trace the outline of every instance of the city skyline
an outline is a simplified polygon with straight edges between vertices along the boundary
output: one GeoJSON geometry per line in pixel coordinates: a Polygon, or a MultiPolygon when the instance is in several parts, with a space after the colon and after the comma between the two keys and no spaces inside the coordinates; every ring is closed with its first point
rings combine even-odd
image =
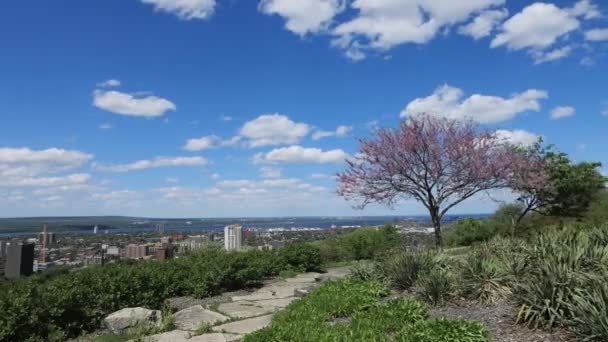
{"type": "MultiPolygon", "coordinates": [[[[360,212],[335,195],[334,174],[344,168],[344,159],[357,152],[357,139],[369,136],[377,127],[395,127],[401,119],[429,111],[454,118],[468,118],[516,143],[529,144],[540,137],[569,154],[574,161],[592,160],[607,163],[608,94],[605,85],[608,68],[608,5],[597,1],[466,0],[458,6],[435,7],[429,0],[381,2],[325,0],[310,0],[303,6],[287,0],[237,1],[109,0],[95,6],[74,0],[66,0],[59,6],[50,2],[4,4],[0,19],[0,40],[4,53],[0,55],[0,110],[5,120],[0,129],[0,217],[115,215],[143,217],[243,217],[425,215],[425,208],[413,200],[403,201],[393,210],[374,205],[360,212]]],[[[502,201],[513,198],[505,190],[471,199],[456,208],[451,214],[492,212],[502,201]]]]}

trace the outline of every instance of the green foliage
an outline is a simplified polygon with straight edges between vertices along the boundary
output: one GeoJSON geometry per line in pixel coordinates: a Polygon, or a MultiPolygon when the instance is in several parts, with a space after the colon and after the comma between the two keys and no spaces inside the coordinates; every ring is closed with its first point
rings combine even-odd
{"type": "Polygon", "coordinates": [[[212,331],[212,327],[209,323],[205,322],[201,322],[194,333],[194,335],[202,335],[208,333],[212,331]]]}
{"type": "Polygon", "coordinates": [[[572,319],[568,324],[575,333],[584,341],[604,341],[608,335],[608,277],[605,278],[592,284],[586,289],[576,289],[572,297],[572,301],[566,304],[572,315],[572,319]]]}
{"type": "Polygon", "coordinates": [[[479,322],[462,320],[433,319],[426,321],[419,321],[411,328],[404,328],[398,336],[395,341],[404,342],[484,342],[489,341],[488,335],[486,330],[479,322]]]}
{"type": "Polygon", "coordinates": [[[386,288],[378,281],[363,281],[351,278],[341,280],[326,284],[308,296],[289,305],[286,310],[276,314],[270,326],[244,337],[244,342],[330,341],[468,341],[475,342],[488,340],[474,337],[485,336],[485,330],[478,324],[458,320],[453,324],[448,321],[430,321],[426,324],[427,310],[425,305],[413,299],[404,298],[391,301],[385,304],[379,304],[378,299],[386,294],[386,288]],[[456,338],[463,335],[462,340],[456,338]],[[422,337],[420,339],[411,334],[422,337]]]}
{"type": "Polygon", "coordinates": [[[490,252],[483,250],[477,250],[472,253],[461,263],[460,270],[460,288],[461,294],[467,297],[478,300],[487,304],[493,303],[502,298],[506,298],[511,292],[509,285],[508,268],[496,255],[492,255],[490,252]]]}
{"type": "Polygon", "coordinates": [[[608,192],[605,192],[597,196],[597,198],[590,205],[588,210],[585,215],[584,220],[586,222],[592,226],[601,226],[608,223],[608,192]]]}
{"type": "MultiPolygon", "coordinates": [[[[50,340],[54,339],[61,340],[97,329],[106,315],[123,308],[141,306],[152,308],[161,308],[165,298],[187,296],[205,297],[229,290],[233,290],[256,285],[266,277],[277,274],[283,269],[297,269],[321,263],[314,255],[315,249],[303,249],[304,259],[278,257],[276,253],[268,251],[228,252],[219,249],[211,248],[187,257],[160,263],[154,261],[131,264],[123,263],[112,264],[101,267],[91,267],[75,272],[58,274],[50,278],[37,276],[19,279],[3,285],[0,294],[0,341],[50,340]]],[[[171,323],[167,317],[167,327],[171,323]]]]}
{"type": "Polygon", "coordinates": [[[469,246],[475,243],[480,242],[487,241],[498,233],[497,229],[497,225],[492,224],[492,222],[488,220],[483,220],[468,218],[458,221],[449,232],[446,238],[446,245],[451,246],[469,246]]]}
{"type": "Polygon", "coordinates": [[[366,228],[358,229],[351,233],[339,236],[336,240],[323,241],[322,244],[327,243],[329,246],[325,250],[324,254],[330,254],[327,249],[333,248],[336,253],[335,257],[339,260],[358,260],[373,259],[378,257],[394,248],[398,247],[401,242],[401,237],[393,226],[387,225],[379,229],[375,228],[366,228]]]}
{"type": "Polygon", "coordinates": [[[453,293],[454,278],[448,270],[440,267],[434,267],[431,271],[421,274],[416,282],[416,286],[421,296],[426,300],[432,304],[435,305],[443,304],[453,293]]]}
{"type": "Polygon", "coordinates": [[[303,272],[317,272],[321,270],[321,256],[319,247],[308,243],[295,243],[286,246],[279,250],[279,256],[283,263],[290,266],[293,270],[303,272]]]}
{"type": "Polygon", "coordinates": [[[395,287],[399,289],[407,289],[414,285],[420,273],[428,271],[433,267],[434,263],[433,259],[434,255],[428,252],[401,252],[389,258],[388,258],[382,263],[381,268],[384,275],[390,282],[395,287]]]}
{"type": "Polygon", "coordinates": [[[355,261],[351,268],[351,274],[353,278],[365,281],[377,279],[381,279],[383,277],[379,271],[376,263],[371,261],[355,261]]]}

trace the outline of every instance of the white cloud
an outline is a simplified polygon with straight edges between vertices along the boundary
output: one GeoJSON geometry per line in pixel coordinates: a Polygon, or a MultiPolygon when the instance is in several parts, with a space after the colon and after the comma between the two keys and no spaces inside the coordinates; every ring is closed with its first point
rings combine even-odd
{"type": "Polygon", "coordinates": [[[220,115],[220,120],[226,122],[232,121],[235,119],[231,116],[225,115],[220,115]]]}
{"type": "Polygon", "coordinates": [[[505,45],[510,49],[517,50],[527,48],[534,48],[541,49],[546,48],[554,44],[558,38],[578,28],[580,24],[576,17],[564,9],[559,8],[553,4],[539,2],[530,5],[509,19],[502,25],[501,32],[491,41],[491,47],[497,47],[505,45]]]}
{"type": "Polygon", "coordinates": [[[305,148],[301,146],[295,145],[290,147],[278,148],[266,153],[259,153],[254,156],[254,163],[336,163],[342,163],[348,156],[343,150],[339,149],[324,151],[317,148],[305,148]]]}
{"type": "Polygon", "coordinates": [[[314,173],[309,176],[309,177],[313,179],[331,179],[335,178],[335,175],[326,174],[322,173],[314,173]]]}
{"type": "Polygon", "coordinates": [[[213,14],[216,4],[216,0],[140,0],[142,3],[154,5],[155,10],[173,14],[184,20],[199,19],[206,19],[213,14]]]}
{"type": "Polygon", "coordinates": [[[299,142],[302,138],[308,134],[311,128],[308,124],[302,123],[297,123],[289,119],[287,116],[279,114],[266,114],[259,117],[244,124],[240,131],[240,135],[247,139],[250,147],[257,147],[271,145],[291,144],[299,142]]]}
{"type": "Polygon", "coordinates": [[[220,178],[220,174],[218,173],[213,173],[211,176],[212,179],[218,179],[220,178]]]}
{"type": "Polygon", "coordinates": [[[92,155],[79,151],[54,148],[43,150],[34,150],[27,148],[6,148],[0,148],[0,178],[25,177],[30,177],[70,170],[80,167],[93,158],[92,155]]]}
{"type": "Polygon", "coordinates": [[[412,43],[421,44],[426,43],[436,36],[438,32],[457,24],[464,22],[473,15],[495,6],[503,5],[506,0],[471,0],[449,1],[423,0],[354,0],[350,6],[358,13],[354,18],[335,27],[332,33],[336,36],[333,45],[341,48],[349,54],[359,59],[363,57],[363,51],[370,49],[383,51],[404,43],[412,43]]]}
{"type": "Polygon", "coordinates": [[[586,32],[585,31],[585,36],[586,40],[591,41],[607,41],[608,39],[608,28],[605,28],[601,29],[593,29],[586,32]]]}
{"type": "Polygon", "coordinates": [[[343,137],[347,136],[352,130],[353,128],[354,127],[350,126],[341,125],[336,128],[336,130],[332,131],[327,131],[319,130],[315,131],[312,135],[312,140],[317,140],[321,139],[325,137],[330,137],[334,136],[339,137],[343,137]]]}
{"type": "Polygon", "coordinates": [[[326,30],[329,24],[336,14],[340,13],[344,8],[344,0],[308,0],[304,1],[284,0],[260,0],[259,9],[262,13],[269,15],[278,15],[286,19],[285,26],[287,30],[299,35],[305,35],[308,33],[315,33],[321,31],[326,30]]]}
{"type": "Polygon", "coordinates": [[[91,177],[89,174],[72,174],[67,176],[45,177],[24,177],[16,178],[0,179],[0,186],[7,187],[56,187],[87,184],[91,177]]]}
{"type": "Polygon", "coordinates": [[[571,54],[573,48],[570,46],[566,46],[548,51],[532,51],[531,54],[535,60],[535,64],[541,64],[547,62],[557,60],[566,57],[571,54]]]}
{"type": "Polygon", "coordinates": [[[165,177],[165,182],[170,183],[178,183],[179,181],[179,179],[174,177],[167,177],[166,179],[165,177]]]}
{"type": "Polygon", "coordinates": [[[267,167],[263,167],[259,169],[260,175],[261,177],[266,178],[280,178],[283,171],[279,168],[267,167]]]}
{"type": "Polygon", "coordinates": [[[102,123],[104,124],[101,124],[97,127],[101,130],[110,130],[114,128],[115,127],[111,124],[107,123],[102,123]]]}
{"type": "Polygon", "coordinates": [[[116,91],[111,91],[95,90],[93,105],[101,109],[114,113],[123,115],[145,117],[155,117],[164,115],[167,111],[175,111],[176,107],[174,103],[164,98],[151,95],[143,95],[139,96],[134,94],[129,94],[116,91]]]}
{"type": "Polygon", "coordinates": [[[137,170],[153,168],[179,166],[195,166],[208,164],[208,160],[203,157],[157,157],[150,160],[140,160],[129,164],[107,165],[101,165],[99,164],[95,165],[96,169],[100,171],[113,172],[127,172],[137,170]]]}
{"type": "Polygon", "coordinates": [[[507,143],[515,145],[527,146],[531,146],[539,140],[540,136],[530,132],[523,130],[496,130],[496,135],[499,139],[507,143]]]}
{"type": "Polygon", "coordinates": [[[539,100],[548,98],[548,93],[542,90],[530,89],[520,93],[513,94],[511,97],[507,98],[477,94],[472,95],[468,98],[464,98],[464,93],[461,89],[450,86],[446,84],[436,89],[431,96],[422,98],[418,98],[410,102],[401,113],[401,117],[425,114],[443,116],[454,119],[471,119],[479,123],[485,124],[502,122],[512,119],[518,114],[527,111],[539,111],[541,107],[539,100]]]}
{"type": "Polygon", "coordinates": [[[190,151],[200,151],[213,148],[217,146],[220,142],[220,138],[214,135],[205,136],[200,138],[190,139],[185,143],[183,149],[190,151]]]}
{"type": "Polygon", "coordinates": [[[566,9],[572,16],[581,17],[585,19],[590,19],[597,18],[601,16],[601,14],[597,6],[590,0],[580,0],[571,8],[566,9]]]}
{"type": "Polygon", "coordinates": [[[569,117],[574,115],[576,111],[574,107],[568,106],[559,106],[554,108],[551,112],[551,118],[554,119],[559,119],[569,117]]]}
{"type": "Polygon", "coordinates": [[[108,79],[108,80],[101,82],[97,84],[98,87],[102,87],[106,88],[113,87],[118,87],[121,85],[121,81],[116,79],[108,79]]]}
{"type": "Polygon", "coordinates": [[[483,12],[479,15],[472,21],[468,24],[460,27],[459,33],[470,36],[477,40],[490,35],[496,26],[504,19],[508,16],[508,10],[504,9],[499,10],[488,10],[483,12]]]}

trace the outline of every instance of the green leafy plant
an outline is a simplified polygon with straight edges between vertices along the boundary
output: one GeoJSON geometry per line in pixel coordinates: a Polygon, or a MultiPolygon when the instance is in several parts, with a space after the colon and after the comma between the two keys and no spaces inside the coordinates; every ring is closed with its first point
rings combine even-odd
{"type": "Polygon", "coordinates": [[[381,266],[384,276],[390,281],[393,286],[399,289],[408,289],[415,283],[420,273],[429,271],[434,266],[433,254],[426,252],[402,252],[385,260],[381,266]]]}
{"type": "Polygon", "coordinates": [[[435,267],[430,271],[419,276],[416,285],[419,294],[426,300],[432,304],[435,305],[443,304],[453,293],[453,288],[454,278],[449,271],[439,267],[435,267]]]}
{"type": "Polygon", "coordinates": [[[462,320],[433,319],[426,321],[419,321],[411,328],[406,327],[398,334],[395,340],[401,342],[485,342],[489,341],[488,334],[485,328],[479,322],[462,320]]]}

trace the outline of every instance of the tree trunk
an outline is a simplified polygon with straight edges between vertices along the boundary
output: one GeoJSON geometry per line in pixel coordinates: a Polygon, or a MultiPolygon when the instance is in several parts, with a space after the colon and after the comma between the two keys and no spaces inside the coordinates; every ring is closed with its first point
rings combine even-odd
{"type": "Polygon", "coordinates": [[[434,229],[435,240],[436,246],[437,248],[442,249],[442,245],[443,245],[442,241],[441,226],[441,219],[438,214],[438,210],[436,208],[435,210],[431,210],[431,217],[434,229]]]}

